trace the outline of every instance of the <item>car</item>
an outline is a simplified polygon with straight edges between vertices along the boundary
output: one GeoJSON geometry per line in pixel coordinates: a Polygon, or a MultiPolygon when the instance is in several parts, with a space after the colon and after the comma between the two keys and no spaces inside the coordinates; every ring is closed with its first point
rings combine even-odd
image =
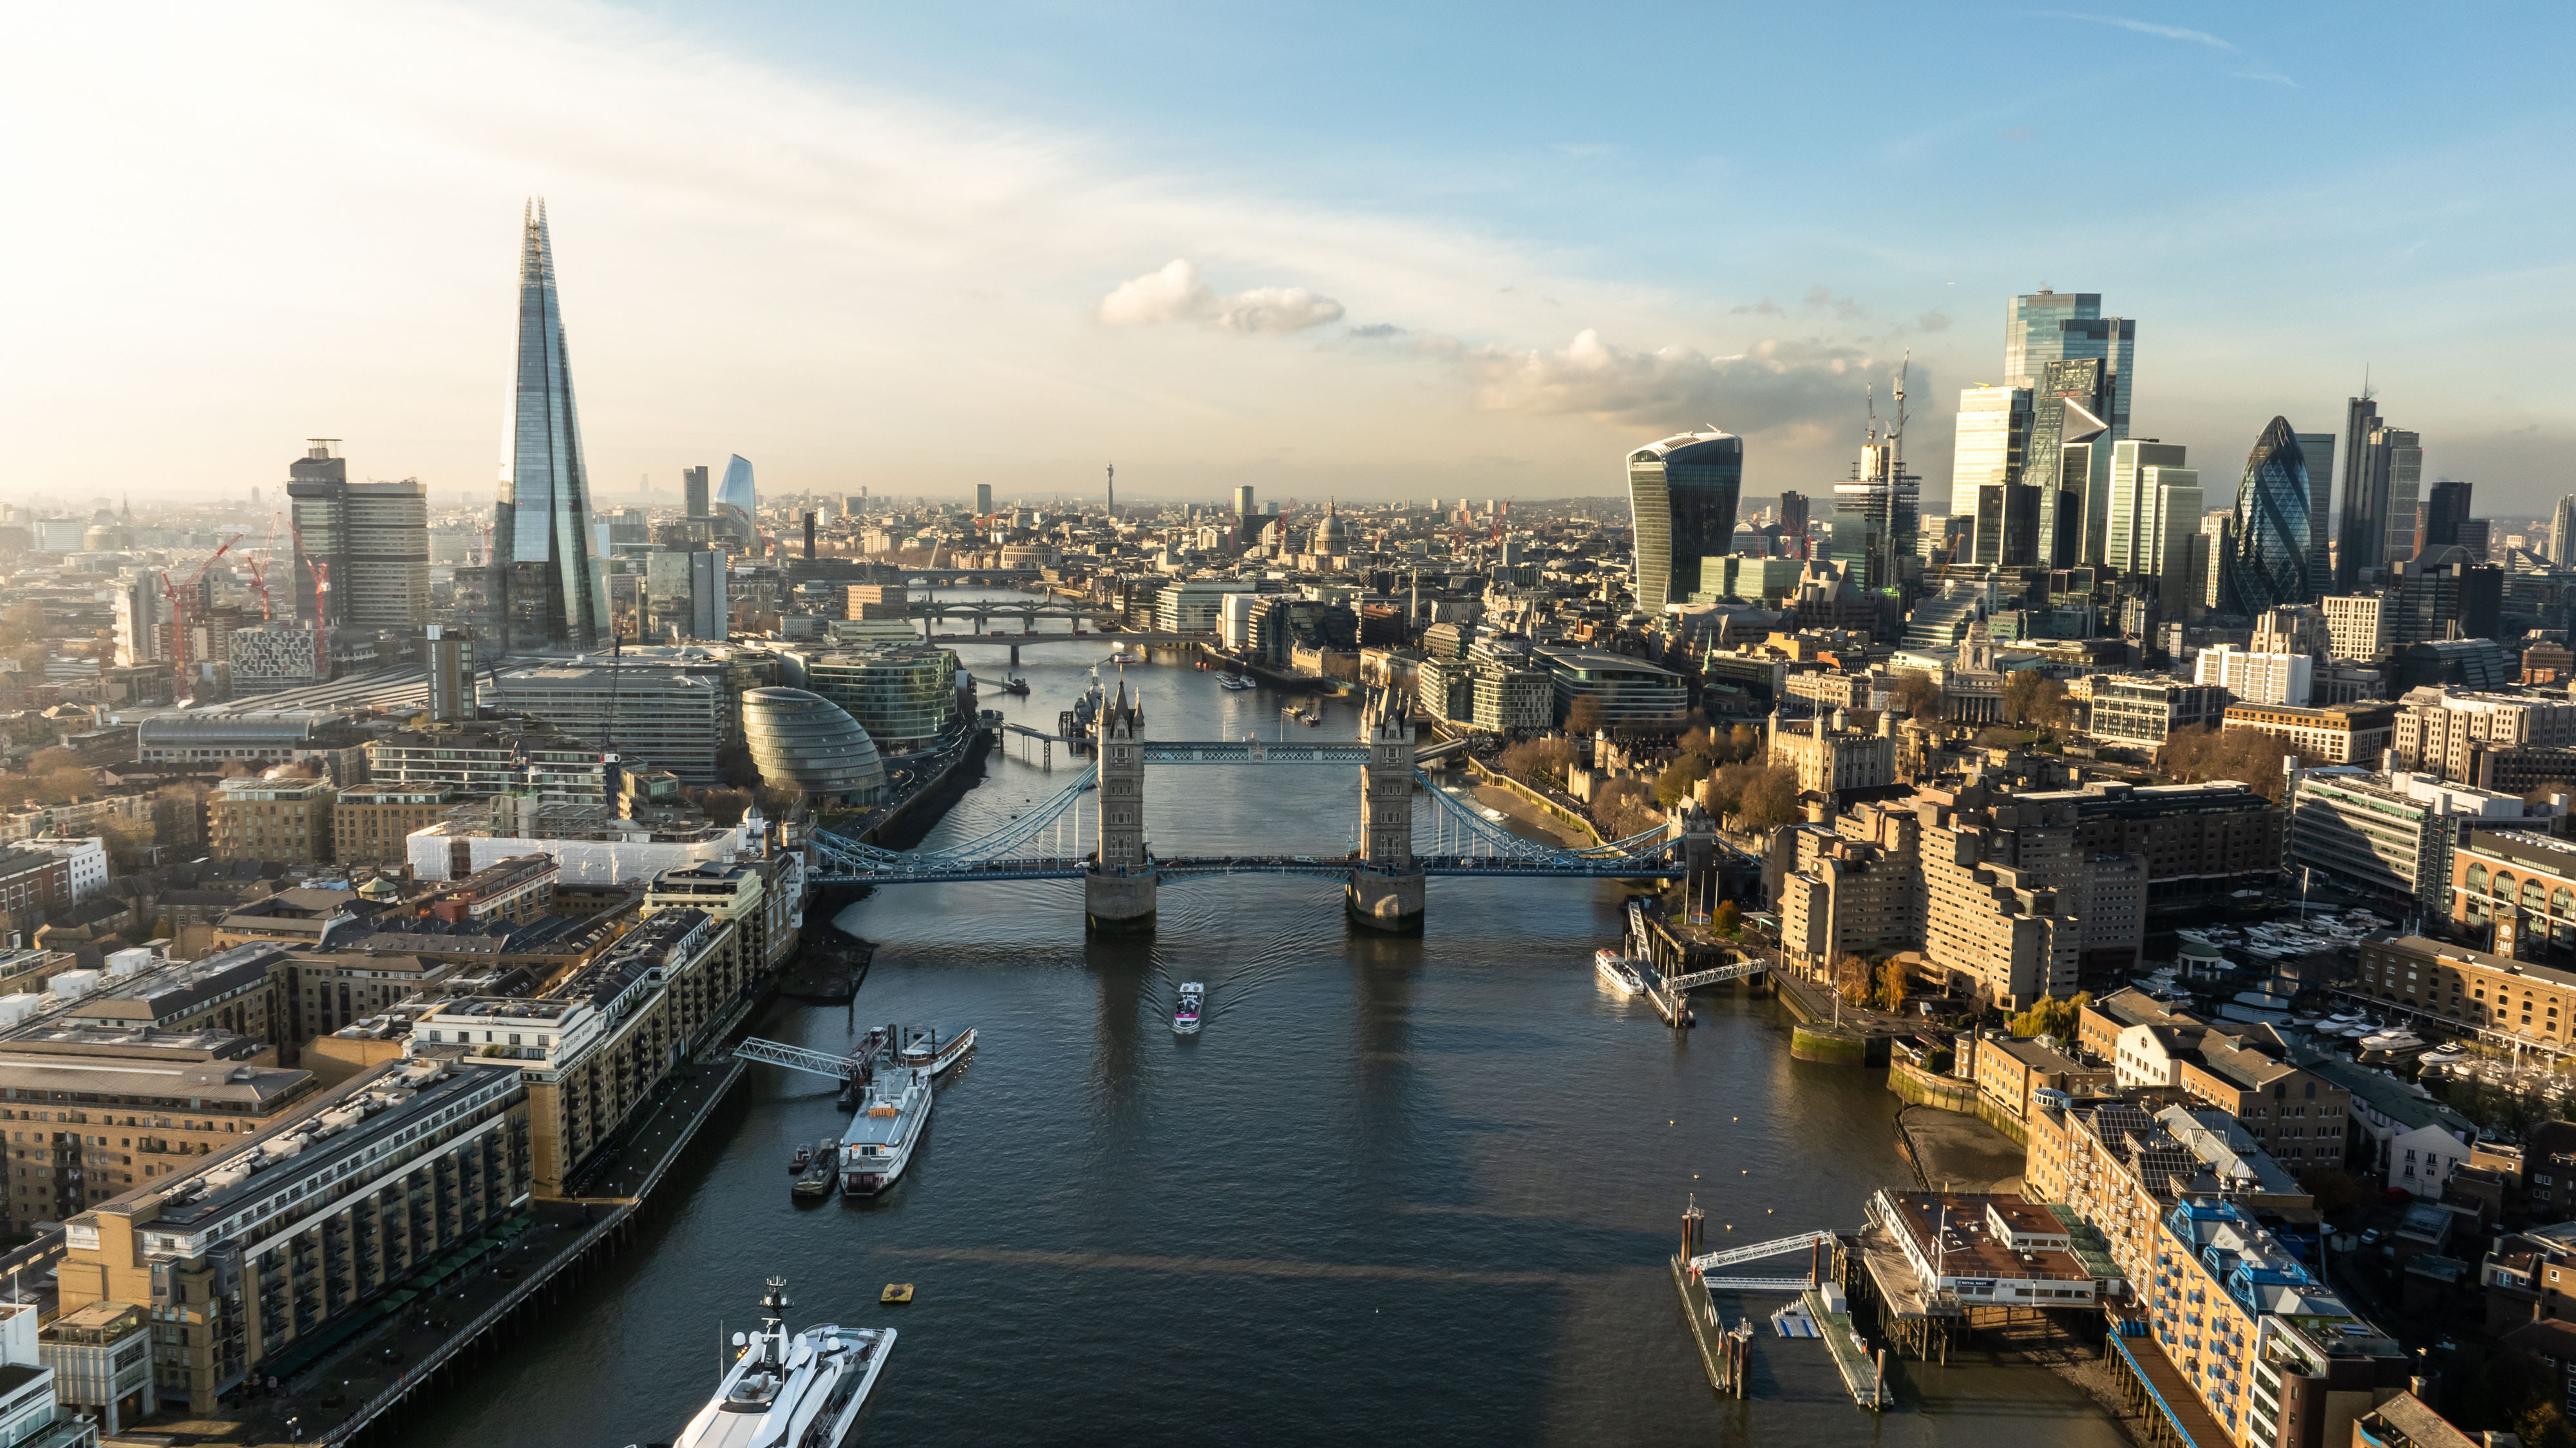
{"type": "Polygon", "coordinates": [[[1316,858],[1309,855],[1298,855],[1292,858],[1294,863],[1309,864],[1317,863],[1316,858]]]}
{"type": "Polygon", "coordinates": [[[2378,1228],[2370,1228],[2364,1230],[2360,1235],[2359,1240],[2363,1246],[2367,1246],[2376,1244],[2383,1239],[2383,1234],[2378,1228]]]}

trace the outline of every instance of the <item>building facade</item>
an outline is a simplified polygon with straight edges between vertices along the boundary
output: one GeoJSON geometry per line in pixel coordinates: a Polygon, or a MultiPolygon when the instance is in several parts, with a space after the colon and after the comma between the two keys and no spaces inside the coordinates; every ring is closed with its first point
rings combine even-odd
{"type": "Polygon", "coordinates": [[[1744,467],[1744,440],[1734,435],[1711,431],[1676,435],[1633,451],[1625,457],[1635,551],[1635,591],[1639,611],[1660,615],[1669,603],[1684,600],[1701,588],[1700,559],[1730,552],[1744,467]]]}
{"type": "Polygon", "coordinates": [[[573,393],[547,219],[540,203],[524,217],[509,436],[495,507],[491,568],[499,587],[499,618],[478,629],[478,637],[497,640],[500,652],[552,648],[590,649],[611,641],[605,563],[593,556],[590,492],[573,393]]]}

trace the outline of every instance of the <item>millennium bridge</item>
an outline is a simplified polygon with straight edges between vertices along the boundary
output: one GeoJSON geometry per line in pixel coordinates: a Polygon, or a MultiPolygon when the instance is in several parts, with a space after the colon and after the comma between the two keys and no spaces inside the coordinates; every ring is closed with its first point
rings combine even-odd
{"type": "Polygon", "coordinates": [[[1426,879],[1531,877],[1669,880],[1703,877],[1724,847],[1706,814],[1694,808],[1664,827],[1590,847],[1572,847],[1517,835],[1429,780],[1420,767],[1404,697],[1378,693],[1367,704],[1359,742],[1160,741],[1144,739],[1142,707],[1128,698],[1123,684],[1099,721],[1093,761],[1057,793],[982,838],[938,849],[893,851],[824,832],[813,837],[821,886],[867,886],[1056,879],[1084,881],[1088,926],[1103,931],[1151,928],[1159,886],[1222,876],[1258,874],[1299,876],[1340,881],[1353,920],[1368,928],[1406,932],[1421,928],[1426,879]],[[1141,793],[1148,765],[1357,767],[1363,780],[1358,848],[1336,858],[1281,853],[1239,856],[1153,855],[1146,848],[1141,793]],[[1416,844],[1413,808],[1417,796],[1436,805],[1428,850],[1416,844]],[[1093,847],[1082,848],[1086,824],[1093,847]]]}

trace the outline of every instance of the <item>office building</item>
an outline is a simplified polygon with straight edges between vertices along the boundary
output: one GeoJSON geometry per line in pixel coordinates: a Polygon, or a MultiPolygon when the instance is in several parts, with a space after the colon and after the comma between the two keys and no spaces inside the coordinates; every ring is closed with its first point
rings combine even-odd
{"type": "Polygon", "coordinates": [[[692,668],[693,661],[635,656],[640,650],[614,661],[602,655],[586,655],[566,662],[503,671],[483,686],[484,707],[544,719],[570,740],[601,751],[618,753],[628,764],[668,770],[687,783],[704,786],[720,784],[717,753],[736,733],[737,716],[721,670],[692,668]]]}
{"type": "Polygon", "coordinates": [[[2561,749],[2576,746],[2576,702],[2564,696],[2518,695],[2426,686],[2411,689],[2399,700],[2393,740],[2394,767],[2464,783],[2480,779],[2484,755],[2506,750],[2561,749]]]}
{"type": "Polygon", "coordinates": [[[506,792],[527,792],[544,803],[603,805],[611,803],[613,757],[598,746],[534,720],[474,721],[384,733],[366,744],[367,776],[370,785],[399,789],[451,791],[458,800],[487,798],[506,792]]]}
{"type": "Polygon", "coordinates": [[[689,519],[704,519],[710,516],[709,468],[704,465],[685,467],[682,474],[685,505],[685,517],[689,519]]]}
{"type": "Polygon", "coordinates": [[[2331,641],[2331,658],[2335,660],[2369,661],[2379,658],[2389,650],[2391,613],[2382,597],[2375,594],[2328,595],[2319,601],[2331,641]]]}
{"type": "Polygon", "coordinates": [[[807,689],[843,709],[883,752],[905,754],[936,747],[950,738],[961,722],[956,654],[944,648],[917,645],[895,645],[810,656],[805,661],[807,689]]]}
{"type": "Polygon", "coordinates": [[[411,833],[434,825],[459,797],[447,787],[368,784],[340,791],[332,812],[335,861],[342,864],[371,864],[399,867],[407,862],[406,839],[411,833]]]}
{"type": "Polygon", "coordinates": [[[2349,400],[2342,454],[2342,499],[2334,580],[2338,590],[2349,591],[2367,571],[2413,554],[2414,522],[2423,454],[2417,433],[2389,428],[2379,417],[2375,402],[2367,396],[2349,400]]]}
{"type": "Polygon", "coordinates": [[[1915,557],[1920,530],[1920,477],[1906,470],[1899,441],[1893,433],[1880,434],[1874,421],[1851,481],[1835,485],[1834,510],[1829,522],[1830,556],[1867,590],[1886,591],[1901,588],[1906,560],[1915,557]]]}
{"type": "MultiPolygon", "coordinates": [[[[2575,884],[2559,859],[2531,871],[2516,855],[2546,851],[2549,837],[2526,832],[2471,827],[2454,855],[2449,891],[2450,919],[2474,941],[2497,940],[2488,950],[2417,936],[2363,942],[2351,995],[2368,999],[2379,1012],[2428,1019],[2453,1033],[2500,1047],[2557,1057],[2571,1050],[2569,1021],[2576,1016],[2576,973],[2568,970],[2566,903],[2575,884]],[[2543,887],[2540,899],[2514,899],[2531,882],[2543,887]]],[[[2442,913],[2443,897],[2426,896],[2422,906],[2428,916],[2442,913]]]]}
{"type": "Polygon", "coordinates": [[[2333,557],[2336,534],[2332,505],[2336,476],[2336,436],[2329,433],[2295,433],[2294,438],[2299,447],[2309,480],[2310,556],[2308,575],[2314,587],[2321,593],[2335,587],[2333,557]]]}
{"type": "Polygon", "coordinates": [[[979,483],[975,485],[975,516],[979,518],[990,517],[993,511],[993,496],[991,484],[979,483]]]}
{"type": "Polygon", "coordinates": [[[287,492],[297,543],[293,580],[295,616],[310,627],[410,630],[426,622],[429,611],[429,554],[426,486],[418,481],[349,483],[344,459],[330,455],[328,439],[315,439],[306,457],[291,463],[287,492]]]}
{"type": "MultiPolygon", "coordinates": [[[[2052,471],[2048,484],[2082,496],[2072,510],[2072,556],[2058,566],[2100,561],[2105,541],[2111,444],[2129,436],[2135,321],[2101,315],[2099,294],[2042,292],[2013,297],[2008,303],[2004,386],[2033,389],[2035,446],[2048,418],[2037,414],[2046,408],[2052,388],[2048,369],[2057,363],[2088,360],[2098,363],[2099,387],[2083,405],[2102,425],[2101,437],[2084,455],[2091,472],[2080,486],[2068,486],[2061,473],[2052,471]]],[[[2055,547],[2055,519],[2044,496],[2040,548],[2045,551],[2055,547]]],[[[2025,475],[2038,459],[2035,451],[2025,456],[2025,475]]]]}
{"type": "Polygon", "coordinates": [[[2576,495],[2567,495],[2560,499],[2553,510],[2548,557],[2563,567],[2576,566],[2576,495]]]}
{"type": "Polygon", "coordinates": [[[1780,520],[1782,554],[1786,559],[1803,561],[1812,555],[1810,536],[1811,504],[1806,495],[1785,490],[1780,496],[1780,520]]]}
{"type": "Polygon", "coordinates": [[[1252,531],[1249,520],[1257,515],[1254,485],[1238,485],[1234,491],[1234,512],[1240,524],[1239,541],[1249,545],[1252,531]]]}
{"type": "Polygon", "coordinates": [[[865,806],[881,801],[886,780],[882,759],[867,733],[846,711],[821,696],[799,689],[771,687],[749,691],[742,702],[745,738],[764,783],[775,789],[793,789],[820,800],[865,806]]]}
{"type": "Polygon", "coordinates": [[[2494,639],[2498,633],[2503,595],[2503,568],[2474,561],[2463,547],[2450,545],[2395,562],[2385,600],[2390,612],[2390,642],[2401,645],[2457,639],[2494,639]]]}
{"type": "Polygon", "coordinates": [[[546,215],[540,203],[524,219],[516,354],[511,396],[509,441],[495,507],[492,572],[500,603],[496,651],[589,648],[611,641],[605,565],[593,555],[590,494],[575,405],[546,215]]]}
{"type": "MultiPolygon", "coordinates": [[[[2463,528],[2470,520],[2473,485],[2467,481],[2441,480],[2433,483],[2428,491],[2423,512],[2423,529],[2415,544],[2415,555],[2420,556],[2438,548],[2463,545],[2463,528]]],[[[2475,551],[2482,558],[2484,551],[2482,547],[2475,551]]]]}
{"type": "Polygon", "coordinates": [[[1700,589],[1699,560],[1730,553],[1743,472],[1743,439],[1719,431],[1679,434],[1631,452],[1626,458],[1634,537],[1636,608],[1647,614],[1658,614],[1700,589]]]}
{"type": "Polygon", "coordinates": [[[2181,618],[2195,601],[2191,589],[2191,541],[2203,515],[2204,497],[2197,470],[2185,466],[2186,448],[2153,440],[2122,439],[2112,446],[2109,517],[2106,522],[2104,565],[2115,572],[2154,582],[2146,596],[2157,597],[2170,617],[2181,618]]]}
{"type": "Polygon", "coordinates": [[[132,580],[117,584],[112,602],[116,665],[122,668],[167,662],[170,630],[160,576],[148,573],[132,580]]]}
{"type": "Polygon", "coordinates": [[[757,500],[753,468],[748,460],[737,454],[731,456],[714,496],[712,515],[719,523],[728,526],[745,546],[757,553],[761,536],[757,521],[757,500]]]}
{"type": "Polygon", "coordinates": [[[2261,704],[2306,704],[2311,696],[2314,661],[2307,653],[2258,653],[2230,644],[2216,644],[2203,649],[2195,658],[2194,683],[2222,686],[2237,700],[2261,704]]]}
{"type": "Polygon", "coordinates": [[[2290,795],[2289,864],[2338,883],[2379,893],[2390,902],[2426,901],[2438,915],[2449,896],[2453,850],[2464,821],[2511,821],[2524,816],[2521,798],[2400,770],[2384,774],[2374,772],[2375,756],[2356,756],[2355,765],[2302,771],[2290,795]]]}
{"type": "Polygon", "coordinates": [[[2156,748],[2175,730],[2218,725],[2226,704],[2226,691],[2214,683],[2188,682],[2162,675],[2105,675],[2093,676],[2089,731],[2096,739],[2156,748]]]}
{"type": "Polygon", "coordinates": [[[2221,612],[2247,618],[2279,605],[2308,603],[2322,592],[2307,573],[2311,561],[2309,475],[2295,438],[2285,418],[2275,416],[2250,452],[2238,489],[2228,545],[2222,553],[2221,612]]]}
{"type": "Polygon", "coordinates": [[[2282,738],[2303,760],[2333,765],[2354,764],[2375,766],[2393,744],[2395,709],[2390,704],[2346,703],[2313,706],[2294,703],[2230,703],[2223,716],[2223,728],[2248,728],[2282,738]]]}
{"type": "Polygon", "coordinates": [[[1682,720],[1688,708],[1686,687],[1681,676],[1648,661],[1598,650],[1564,647],[1535,647],[1531,652],[1533,661],[1552,676],[1556,721],[1563,722],[1571,713],[1577,701],[1588,698],[1596,701],[1604,727],[1672,728],[1682,720]]]}
{"type": "Polygon", "coordinates": [[[2109,420],[2116,381],[2102,359],[2085,358],[2048,362],[2035,390],[2032,429],[2022,468],[2022,482],[2035,491],[2037,566],[2058,569],[2100,559],[2101,546],[2087,538],[2106,521],[2111,447],[2117,440],[2109,420]],[[2098,506],[2090,503],[2091,484],[2098,465],[2104,489],[2098,506]]]}
{"type": "Polygon", "coordinates": [[[665,550],[647,555],[644,585],[647,638],[655,642],[696,640],[723,641],[729,635],[728,554],[716,548],[665,550]]]}
{"type": "Polygon", "coordinates": [[[2029,386],[1980,385],[1961,390],[1956,418],[1953,475],[1948,512],[1953,516],[1976,517],[1981,488],[2017,483],[2031,424],[2032,390],[2029,386]]]}

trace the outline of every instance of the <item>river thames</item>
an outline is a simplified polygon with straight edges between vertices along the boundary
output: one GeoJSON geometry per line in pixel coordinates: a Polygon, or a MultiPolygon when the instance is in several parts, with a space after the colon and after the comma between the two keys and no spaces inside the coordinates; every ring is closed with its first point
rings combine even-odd
{"type": "MultiPolygon", "coordinates": [[[[1922,1444],[2091,1448],[2127,1440],[2082,1393],[2042,1370],[1966,1356],[1941,1369],[1906,1363],[1898,1408],[1875,1421],[1843,1395],[1821,1342],[1760,1337],[1753,1399],[1715,1400],[1681,1322],[1666,1267],[1687,1195],[1699,1192],[1713,1243],[1855,1224],[1871,1190],[1914,1185],[1891,1145],[1896,1102],[1874,1072],[1790,1060],[1784,1016],[1734,986],[1700,994],[1698,1029],[1680,1033],[1596,984],[1590,954],[1619,937],[1620,888],[1607,882],[1433,880],[1423,935],[1394,939],[1354,933],[1329,882],[1252,875],[1167,885],[1151,937],[1086,941],[1078,884],[902,886],[851,905],[841,923],[881,946],[853,1008],[780,1005],[759,1034],[830,1050],[872,1021],[978,1028],[977,1058],[940,1087],[934,1119],[904,1181],[876,1201],[791,1202],[790,1153],[843,1127],[829,1082],[758,1066],[668,1182],[639,1244],[458,1390],[411,1413],[395,1442],[520,1448],[667,1442],[715,1388],[724,1333],[751,1326],[764,1276],[789,1279],[793,1327],[824,1320],[901,1330],[859,1436],[887,1443],[1922,1444]],[[1176,984],[1209,984],[1204,1032],[1180,1039],[1167,1026],[1176,984]],[[879,1307],[887,1282],[916,1284],[913,1305],[879,1307]]],[[[1148,835],[1162,854],[1344,853],[1358,818],[1356,769],[1250,764],[1162,768],[1147,778],[1148,835]]],[[[1157,739],[1275,737],[1279,694],[1220,690],[1213,676],[1167,662],[1124,669],[1157,739]]],[[[1064,786],[1078,766],[1058,750],[1052,775],[997,749],[980,784],[929,834],[934,845],[980,836],[1064,786]]],[[[1050,730],[1106,648],[1067,641],[1024,653],[1031,697],[983,696],[1012,720],[1050,730]]],[[[1357,709],[1337,701],[1304,739],[1353,738],[1357,709]]],[[[989,681],[1006,672],[1000,649],[966,649],[967,667],[989,681]]]]}

